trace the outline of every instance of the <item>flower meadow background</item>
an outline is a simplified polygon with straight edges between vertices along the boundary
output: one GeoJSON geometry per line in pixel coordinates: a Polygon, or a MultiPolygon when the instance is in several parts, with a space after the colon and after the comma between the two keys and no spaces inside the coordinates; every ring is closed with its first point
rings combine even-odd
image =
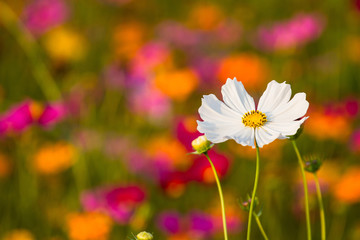
{"type": "MultiPolygon", "coordinates": [[[[310,105],[303,132],[297,143],[305,159],[319,159],[324,162],[318,173],[323,193],[329,240],[360,239],[360,127],[359,123],[360,83],[360,1],[274,1],[239,1],[91,0],[6,0],[0,5],[0,238],[5,240],[60,239],[89,240],[126,239],[143,230],[153,233],[156,239],[183,240],[222,239],[221,211],[214,179],[209,163],[204,156],[189,155],[192,140],[199,136],[196,123],[202,95],[213,93],[220,97],[220,88],[228,77],[240,80],[251,95],[258,99],[271,79],[290,83],[294,92],[305,92],[310,105]]],[[[301,177],[295,154],[288,140],[278,140],[260,149],[261,169],[258,192],[263,226],[270,239],[306,239],[306,230],[301,177]]],[[[229,141],[215,146],[209,153],[220,176],[225,196],[228,226],[231,239],[244,239],[246,235],[247,212],[242,211],[239,203],[251,193],[255,168],[255,150],[229,141]]],[[[310,204],[313,238],[320,239],[320,225],[314,181],[309,173],[310,204]]],[[[254,223],[252,239],[263,239],[254,223]]]]}

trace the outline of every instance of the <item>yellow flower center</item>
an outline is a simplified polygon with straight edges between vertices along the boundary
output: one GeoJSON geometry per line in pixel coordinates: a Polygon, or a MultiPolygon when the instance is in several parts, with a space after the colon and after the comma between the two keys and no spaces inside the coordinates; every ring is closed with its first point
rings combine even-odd
{"type": "Polygon", "coordinates": [[[242,121],[245,126],[255,128],[263,126],[267,121],[267,118],[265,114],[257,110],[253,110],[249,112],[248,112],[242,117],[242,121]]]}

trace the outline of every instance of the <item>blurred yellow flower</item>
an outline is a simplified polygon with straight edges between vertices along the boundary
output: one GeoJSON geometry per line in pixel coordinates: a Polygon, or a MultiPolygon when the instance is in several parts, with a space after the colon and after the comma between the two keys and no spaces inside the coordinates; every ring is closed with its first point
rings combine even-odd
{"type": "Polygon", "coordinates": [[[0,178],[4,178],[6,177],[10,174],[12,169],[12,165],[10,161],[7,156],[1,153],[0,154],[0,178]]]}
{"type": "Polygon", "coordinates": [[[198,86],[199,82],[198,76],[195,73],[195,72],[189,69],[183,69],[181,70],[177,70],[159,73],[154,79],[155,85],[162,93],[175,100],[185,100],[195,89],[198,86]]]}
{"type": "Polygon", "coordinates": [[[80,59],[84,56],[85,50],[85,41],[83,37],[75,31],[63,26],[54,29],[47,34],[44,44],[47,51],[51,58],[57,61],[62,62],[75,61],[80,59]]]}
{"type": "Polygon", "coordinates": [[[126,24],[120,25],[115,29],[113,37],[114,46],[114,50],[117,57],[121,59],[125,58],[127,60],[133,58],[138,50],[139,50],[143,43],[144,34],[144,30],[143,26],[139,23],[135,22],[127,22],[126,24]]]}
{"type": "Polygon", "coordinates": [[[75,240],[107,240],[112,226],[112,222],[110,218],[106,215],[99,212],[87,212],[85,213],[72,213],[67,216],[67,220],[68,234],[70,239],[75,240]]]}
{"type": "Polygon", "coordinates": [[[355,203],[360,201],[360,167],[356,167],[349,169],[341,178],[337,184],[334,189],[334,192],[335,196],[339,201],[347,203],[355,203]]]}
{"type": "Polygon", "coordinates": [[[27,230],[23,229],[16,229],[6,234],[3,238],[3,240],[33,240],[35,239],[31,232],[27,230]]]}
{"type": "Polygon", "coordinates": [[[192,25],[197,28],[204,30],[211,30],[217,27],[220,23],[223,18],[223,15],[221,11],[218,6],[209,4],[206,5],[202,4],[195,6],[192,10],[190,14],[190,25],[192,25]]]}
{"type": "Polygon", "coordinates": [[[251,90],[258,89],[263,86],[268,73],[268,68],[267,64],[264,59],[261,58],[254,54],[248,53],[244,53],[231,56],[227,57],[221,60],[217,74],[219,80],[224,84],[228,78],[232,78],[236,77],[237,80],[242,82],[246,88],[251,90]]]}
{"type": "Polygon", "coordinates": [[[39,173],[46,174],[55,174],[64,170],[70,167],[74,163],[75,157],[76,152],[74,147],[70,144],[62,142],[59,142],[54,144],[44,146],[38,150],[34,156],[34,165],[36,169],[39,173]]]}

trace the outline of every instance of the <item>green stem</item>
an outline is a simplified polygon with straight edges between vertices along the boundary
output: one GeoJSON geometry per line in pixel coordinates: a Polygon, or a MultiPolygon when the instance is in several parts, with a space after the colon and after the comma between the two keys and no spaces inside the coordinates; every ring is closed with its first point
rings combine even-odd
{"type": "Polygon", "coordinates": [[[320,214],[321,228],[321,240],[326,240],[326,229],[325,214],[322,197],[321,190],[318,177],[316,173],[314,173],[314,176],[316,185],[316,189],[318,201],[319,206],[320,210],[320,214]]]}
{"type": "Polygon", "coordinates": [[[268,240],[268,238],[263,228],[260,220],[257,214],[253,213],[253,217],[254,216],[258,226],[265,240],[268,240]]]}
{"type": "Polygon", "coordinates": [[[32,69],[34,77],[38,83],[44,94],[49,101],[56,100],[60,98],[61,94],[57,87],[57,86],[51,75],[39,55],[37,48],[36,42],[30,33],[20,22],[17,17],[8,5],[4,2],[0,0],[0,21],[7,30],[12,34],[24,51],[29,60],[32,65],[32,69]]]}
{"type": "Polygon", "coordinates": [[[300,154],[296,144],[295,140],[291,140],[292,142],[293,147],[296,153],[298,159],[298,163],[301,171],[303,182],[304,194],[305,212],[306,216],[307,232],[307,239],[310,240],[311,240],[311,232],[310,217],[309,208],[308,191],[307,182],[303,165],[303,162],[300,154]]]}
{"type": "Polygon", "coordinates": [[[225,212],[225,207],[223,195],[222,190],[219,179],[217,173],[216,169],[207,153],[204,153],[204,154],[207,158],[210,164],[213,171],[214,175],[217,185],[220,198],[222,214],[223,225],[224,237],[225,240],[228,240],[227,231],[226,217],[225,212]]]}
{"type": "Polygon", "coordinates": [[[247,240],[250,240],[251,226],[252,217],[253,213],[254,204],[256,195],[256,191],[258,183],[259,173],[259,163],[260,161],[259,148],[256,142],[255,141],[256,149],[256,167],[255,176],[254,185],[251,198],[249,214],[248,220],[247,235],[247,240]]]}

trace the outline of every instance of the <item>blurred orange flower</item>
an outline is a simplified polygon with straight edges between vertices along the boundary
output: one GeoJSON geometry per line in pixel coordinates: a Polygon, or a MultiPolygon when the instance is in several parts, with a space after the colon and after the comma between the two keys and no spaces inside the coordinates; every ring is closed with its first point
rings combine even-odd
{"type": "Polygon", "coordinates": [[[2,239],[5,240],[33,240],[35,239],[31,232],[27,230],[23,229],[16,229],[6,234],[2,239]]]}
{"type": "Polygon", "coordinates": [[[163,137],[158,137],[150,141],[148,145],[147,146],[147,152],[151,158],[159,158],[165,160],[172,161],[168,163],[174,167],[183,167],[188,165],[190,158],[186,158],[187,151],[183,145],[177,140],[170,137],[162,136],[163,137]]]}
{"type": "Polygon", "coordinates": [[[202,4],[203,5],[198,5],[193,8],[190,14],[190,24],[197,28],[204,30],[211,30],[217,27],[220,23],[223,18],[223,15],[221,11],[218,6],[209,4],[206,5],[202,4]]]}
{"type": "Polygon", "coordinates": [[[236,55],[227,57],[221,60],[217,74],[218,78],[222,83],[226,82],[227,78],[232,78],[236,77],[238,81],[241,81],[247,89],[258,89],[263,86],[268,73],[268,67],[266,61],[254,54],[248,53],[244,53],[236,55]]]}
{"type": "Polygon", "coordinates": [[[67,222],[68,232],[70,239],[75,240],[104,240],[108,239],[108,236],[112,226],[112,222],[110,218],[106,215],[98,212],[87,212],[85,213],[72,213],[67,216],[67,222]]]}
{"type": "Polygon", "coordinates": [[[349,204],[359,202],[360,200],[360,167],[355,167],[350,169],[343,175],[334,189],[334,194],[337,199],[342,202],[349,203],[349,204]]]}
{"type": "Polygon", "coordinates": [[[4,178],[8,176],[11,172],[12,168],[12,164],[6,155],[0,153],[0,178],[4,178]]]}
{"type": "Polygon", "coordinates": [[[64,26],[60,26],[50,31],[46,36],[44,44],[47,51],[51,58],[55,60],[60,62],[64,62],[75,61],[80,59],[84,56],[85,50],[85,39],[79,34],[75,31],[64,26]]]}
{"type": "Polygon", "coordinates": [[[168,240],[198,240],[193,238],[194,237],[190,237],[188,233],[182,233],[178,234],[175,234],[168,237],[168,240]]]}
{"type": "Polygon", "coordinates": [[[139,23],[135,22],[127,22],[126,25],[120,25],[115,29],[113,37],[114,46],[114,50],[117,57],[121,59],[129,60],[129,59],[133,58],[142,45],[144,40],[143,41],[144,35],[144,30],[143,26],[139,23]]]}
{"type": "Polygon", "coordinates": [[[55,174],[64,170],[70,167],[74,163],[75,157],[76,152],[74,146],[63,142],[57,143],[45,146],[39,149],[34,156],[34,164],[36,169],[39,173],[46,174],[55,174]]]}
{"type": "Polygon", "coordinates": [[[328,114],[321,110],[312,110],[309,114],[310,118],[306,121],[304,130],[307,133],[321,140],[326,139],[330,139],[342,141],[347,140],[351,132],[349,121],[351,121],[348,118],[342,115],[328,114]]]}
{"type": "Polygon", "coordinates": [[[180,70],[177,70],[165,72],[162,72],[157,75],[154,80],[155,85],[162,93],[175,100],[185,100],[195,89],[198,85],[199,81],[198,77],[195,72],[189,69],[184,69],[180,70]]]}

